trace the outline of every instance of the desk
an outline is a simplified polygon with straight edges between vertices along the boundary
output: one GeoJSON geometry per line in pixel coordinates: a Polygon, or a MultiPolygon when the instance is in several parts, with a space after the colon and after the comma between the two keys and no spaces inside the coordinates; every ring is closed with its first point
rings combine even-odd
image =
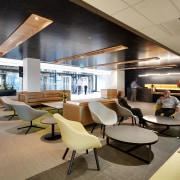
{"type": "Polygon", "coordinates": [[[52,135],[48,136],[49,135],[45,136],[46,141],[47,140],[51,140],[49,141],[53,140],[56,140],[62,137],[61,136],[60,134],[55,134],[54,128],[56,123],[56,122],[53,117],[48,117],[46,118],[41,120],[42,125],[43,124],[46,124],[51,125],[51,134],[52,135]]]}
{"type": "MultiPolygon", "coordinates": [[[[146,115],[148,116],[143,116],[143,117],[146,121],[154,124],[163,125],[168,127],[169,126],[179,126],[179,137],[177,138],[180,138],[180,119],[175,116],[174,118],[172,117],[159,116],[151,115],[146,115]]],[[[165,131],[164,130],[162,131],[161,132],[165,131]]],[[[168,129],[164,129],[166,130],[168,129]]]]}
{"type": "Polygon", "coordinates": [[[106,128],[105,132],[107,136],[107,144],[122,151],[127,153],[132,156],[144,161],[150,163],[152,159],[151,154],[151,145],[157,142],[158,141],[158,137],[155,133],[150,130],[145,129],[140,127],[127,125],[121,125],[119,126],[114,126],[107,128],[106,128]],[[146,160],[138,156],[138,157],[133,154],[129,153],[133,150],[143,145],[147,145],[149,146],[148,151],[148,160],[146,160]],[[120,142],[128,144],[136,145],[136,146],[130,149],[125,151],[121,149],[118,148],[110,143],[110,139],[120,142]]]}
{"type": "Polygon", "coordinates": [[[180,172],[179,168],[180,160],[180,149],[178,149],[162,166],[158,169],[150,179],[151,180],[179,180],[180,178],[180,172]]]}

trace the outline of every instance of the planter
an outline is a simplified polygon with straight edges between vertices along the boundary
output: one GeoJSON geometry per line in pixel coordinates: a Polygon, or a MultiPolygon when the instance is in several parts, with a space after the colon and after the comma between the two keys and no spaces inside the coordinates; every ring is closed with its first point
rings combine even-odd
{"type": "Polygon", "coordinates": [[[0,90],[0,96],[16,96],[16,90],[12,90],[8,89],[10,90],[0,90]]]}

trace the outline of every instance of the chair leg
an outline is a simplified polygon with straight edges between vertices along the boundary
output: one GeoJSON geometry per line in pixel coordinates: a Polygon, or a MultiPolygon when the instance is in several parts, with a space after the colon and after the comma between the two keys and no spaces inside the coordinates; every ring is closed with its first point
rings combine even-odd
{"type": "Polygon", "coordinates": [[[46,129],[45,128],[34,125],[32,125],[32,121],[30,121],[30,125],[21,127],[16,129],[20,130],[18,129],[28,128],[26,132],[24,133],[27,134],[28,133],[32,126],[33,127],[42,129],[46,129]]]}
{"type": "Polygon", "coordinates": [[[91,134],[95,128],[97,124],[98,123],[95,123],[91,131],[91,134]]]}
{"type": "Polygon", "coordinates": [[[134,117],[132,117],[132,125],[136,125],[136,118],[134,117]]]}
{"type": "Polygon", "coordinates": [[[13,115],[8,115],[4,117],[9,117],[8,121],[9,120],[10,120],[14,117],[18,115],[14,112],[16,111],[14,111],[13,115]]]}
{"type": "Polygon", "coordinates": [[[68,174],[67,172],[68,175],[71,173],[74,160],[76,152],[77,151],[73,150],[71,158],[70,163],[68,170],[68,174]]]}
{"type": "Polygon", "coordinates": [[[119,123],[118,124],[119,126],[120,124],[124,119],[124,117],[119,117],[121,118],[118,118],[119,123]]]}
{"type": "Polygon", "coordinates": [[[92,149],[94,150],[95,159],[96,161],[97,169],[99,172],[100,169],[98,157],[97,153],[97,149],[96,148],[92,149]]]}
{"type": "Polygon", "coordinates": [[[69,148],[66,148],[65,152],[62,158],[64,160],[69,150],[69,148]]]}
{"type": "Polygon", "coordinates": [[[103,140],[105,136],[105,125],[103,125],[103,140]]]}

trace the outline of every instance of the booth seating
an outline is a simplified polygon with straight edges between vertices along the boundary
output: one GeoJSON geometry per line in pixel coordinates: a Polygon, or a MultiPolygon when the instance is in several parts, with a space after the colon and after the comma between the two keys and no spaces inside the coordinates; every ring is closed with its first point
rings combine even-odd
{"type": "Polygon", "coordinates": [[[40,104],[44,102],[63,101],[63,97],[62,96],[64,92],[66,93],[68,97],[67,96],[67,100],[71,100],[71,91],[69,90],[47,90],[49,91],[33,92],[24,92],[18,93],[18,101],[24,102],[29,105],[32,106],[42,105],[40,104]]]}
{"type": "MultiPolygon", "coordinates": [[[[80,122],[84,125],[87,125],[95,123],[91,116],[91,114],[89,110],[88,105],[89,102],[74,102],[68,101],[67,103],[63,104],[63,116],[68,119],[71,120],[80,122]]],[[[107,107],[108,107],[116,112],[117,112],[117,109],[116,104],[114,100],[110,100],[106,99],[108,100],[95,100],[101,102],[107,107]]]]}

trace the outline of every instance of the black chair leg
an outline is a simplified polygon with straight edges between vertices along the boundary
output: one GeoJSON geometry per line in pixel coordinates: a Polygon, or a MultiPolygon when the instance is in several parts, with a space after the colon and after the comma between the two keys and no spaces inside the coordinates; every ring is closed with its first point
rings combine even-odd
{"type": "Polygon", "coordinates": [[[69,150],[69,148],[66,148],[65,152],[62,158],[62,159],[66,159],[65,158],[69,150]]]}
{"type": "Polygon", "coordinates": [[[32,121],[31,120],[30,125],[21,127],[16,129],[20,130],[18,129],[28,128],[25,133],[26,135],[28,133],[32,126],[33,127],[42,129],[46,129],[44,127],[40,127],[35,125],[32,125],[32,121]]]}
{"type": "Polygon", "coordinates": [[[91,131],[91,134],[95,128],[97,124],[98,123],[95,123],[91,131]]]}
{"type": "Polygon", "coordinates": [[[103,140],[105,136],[105,125],[103,125],[103,140]]]}
{"type": "Polygon", "coordinates": [[[119,123],[118,124],[119,126],[120,124],[124,119],[124,117],[119,117],[121,118],[118,118],[119,123]]]}
{"type": "Polygon", "coordinates": [[[68,174],[69,175],[71,173],[74,160],[76,152],[77,151],[73,150],[71,158],[69,167],[67,175],[68,174]]]}
{"type": "Polygon", "coordinates": [[[95,159],[96,161],[97,169],[99,172],[100,168],[97,152],[97,149],[96,148],[92,149],[94,150],[95,159]]]}

